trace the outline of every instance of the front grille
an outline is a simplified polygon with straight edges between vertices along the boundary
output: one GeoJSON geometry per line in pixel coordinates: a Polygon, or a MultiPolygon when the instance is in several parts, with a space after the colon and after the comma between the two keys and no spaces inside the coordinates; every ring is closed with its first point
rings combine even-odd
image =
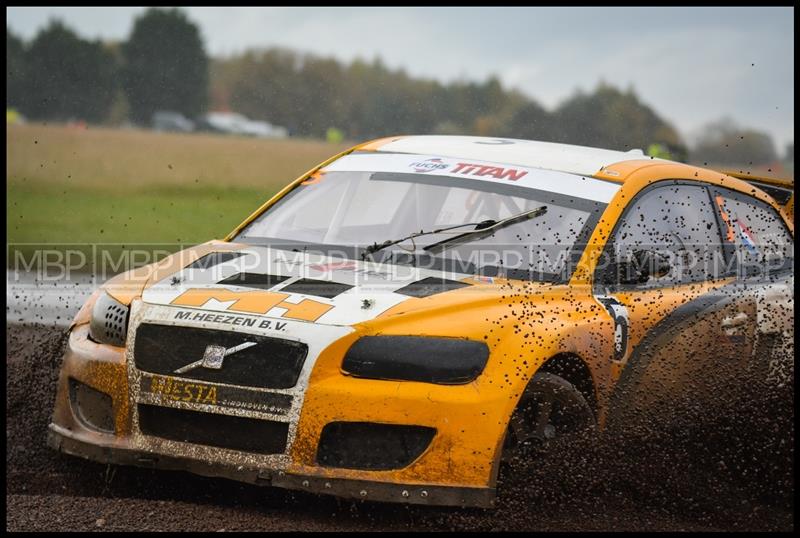
{"type": "Polygon", "coordinates": [[[134,349],[134,363],[139,370],[151,373],[215,383],[220,383],[259,388],[285,389],[295,386],[308,352],[307,345],[298,342],[256,335],[189,327],[160,325],[145,323],[138,326],[134,349]],[[223,357],[220,369],[202,367],[201,362],[209,345],[228,349],[247,342],[253,342],[257,344],[223,357]]]}
{"type": "Polygon", "coordinates": [[[286,451],[289,423],[231,416],[172,408],[140,404],[138,408],[139,416],[139,429],[143,434],[176,441],[262,454],[280,454],[286,451]]]}
{"type": "Polygon", "coordinates": [[[434,428],[421,426],[358,422],[334,422],[326,425],[321,433],[317,455],[317,462],[323,466],[365,470],[388,470],[404,468],[418,458],[429,446],[436,432],[434,428]]]}

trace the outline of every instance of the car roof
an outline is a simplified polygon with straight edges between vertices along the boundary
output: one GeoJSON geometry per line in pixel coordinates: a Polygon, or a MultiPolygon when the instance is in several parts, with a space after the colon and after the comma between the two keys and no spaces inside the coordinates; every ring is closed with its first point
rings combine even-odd
{"type": "MultiPolygon", "coordinates": [[[[467,136],[421,135],[417,136],[399,136],[363,144],[362,149],[372,149],[377,152],[423,154],[454,158],[471,159],[545,169],[586,176],[596,175],[603,167],[624,161],[648,159],[640,149],[621,151],[566,144],[506,138],[467,136]]],[[[670,162],[652,158],[655,161],[670,162]]]]}

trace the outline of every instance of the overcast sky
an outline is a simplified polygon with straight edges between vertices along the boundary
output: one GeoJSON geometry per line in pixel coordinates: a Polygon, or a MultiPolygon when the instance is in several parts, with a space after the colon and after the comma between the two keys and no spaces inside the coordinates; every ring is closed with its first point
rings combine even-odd
{"type": "MultiPolygon", "coordinates": [[[[346,60],[380,56],[388,67],[403,67],[411,75],[435,78],[445,82],[459,78],[480,81],[495,73],[505,86],[517,88],[551,109],[579,88],[590,92],[601,80],[626,90],[631,84],[642,99],[689,137],[704,123],[725,116],[772,134],[781,153],[794,136],[794,8],[785,7],[755,8],[596,8],[578,7],[556,8],[513,7],[501,8],[185,8],[190,19],[199,25],[210,55],[228,55],[255,47],[281,46],[346,60]]],[[[134,19],[145,8],[7,8],[7,27],[27,40],[52,18],[59,18],[85,37],[121,40],[129,35],[134,19]]]]}

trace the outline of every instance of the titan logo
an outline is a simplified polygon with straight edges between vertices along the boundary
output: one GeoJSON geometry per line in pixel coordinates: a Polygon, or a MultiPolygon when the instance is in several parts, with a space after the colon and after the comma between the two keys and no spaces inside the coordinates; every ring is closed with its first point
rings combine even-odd
{"type": "Polygon", "coordinates": [[[170,304],[193,307],[201,307],[212,299],[221,302],[233,302],[227,310],[260,314],[265,314],[274,307],[285,309],[285,313],[279,315],[282,317],[313,322],[330,310],[334,306],[309,299],[304,299],[296,304],[284,300],[291,296],[285,293],[256,290],[252,291],[234,291],[223,288],[198,288],[188,290],[173,300],[170,304]]]}
{"type": "Polygon", "coordinates": [[[490,176],[496,179],[507,179],[512,181],[516,181],[527,175],[528,171],[487,165],[464,163],[458,163],[452,172],[467,175],[472,175],[480,177],[485,176],[490,176]]]}

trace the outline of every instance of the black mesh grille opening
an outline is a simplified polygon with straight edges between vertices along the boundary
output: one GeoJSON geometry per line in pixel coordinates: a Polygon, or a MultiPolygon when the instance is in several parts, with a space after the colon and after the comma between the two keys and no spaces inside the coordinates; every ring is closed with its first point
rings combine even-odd
{"type": "Polygon", "coordinates": [[[238,273],[234,275],[218,282],[220,284],[234,285],[256,289],[267,290],[285,281],[291,277],[266,274],[250,273],[238,273]]]}
{"type": "Polygon", "coordinates": [[[328,281],[309,279],[301,279],[284,287],[280,291],[282,292],[297,293],[322,297],[331,299],[344,292],[352,288],[354,286],[328,281]]]}
{"type": "Polygon", "coordinates": [[[201,257],[186,267],[188,269],[207,269],[213,266],[235,259],[244,255],[244,253],[238,252],[212,252],[201,257]]]}
{"type": "Polygon", "coordinates": [[[397,290],[396,293],[419,298],[425,297],[469,286],[470,284],[462,282],[433,277],[427,277],[427,278],[411,283],[397,290]]]}
{"type": "Polygon", "coordinates": [[[69,388],[70,402],[74,413],[85,426],[96,430],[109,433],[114,433],[114,420],[111,396],[93,388],[72,378],[69,378],[69,388]]]}
{"type": "Polygon", "coordinates": [[[365,470],[387,470],[404,468],[418,458],[430,444],[436,432],[434,428],[419,426],[384,424],[364,422],[335,422],[327,424],[323,429],[317,451],[317,462],[323,466],[365,470]]]}
{"type": "Polygon", "coordinates": [[[260,388],[290,388],[295,386],[306,357],[308,349],[304,343],[255,335],[190,327],[172,326],[152,324],[141,324],[137,330],[134,351],[135,364],[138,369],[146,372],[202,381],[260,388]],[[224,357],[221,369],[211,369],[198,366],[179,374],[175,371],[203,358],[208,345],[215,345],[228,349],[246,342],[256,342],[255,346],[240,350],[224,357]]]}
{"type": "Polygon", "coordinates": [[[110,304],[103,317],[103,329],[105,332],[105,341],[125,342],[126,337],[126,333],[128,317],[128,309],[120,304],[110,304]]]}
{"type": "Polygon", "coordinates": [[[140,404],[138,407],[140,431],[144,434],[182,442],[263,454],[279,454],[286,450],[289,423],[254,419],[140,404]]]}

